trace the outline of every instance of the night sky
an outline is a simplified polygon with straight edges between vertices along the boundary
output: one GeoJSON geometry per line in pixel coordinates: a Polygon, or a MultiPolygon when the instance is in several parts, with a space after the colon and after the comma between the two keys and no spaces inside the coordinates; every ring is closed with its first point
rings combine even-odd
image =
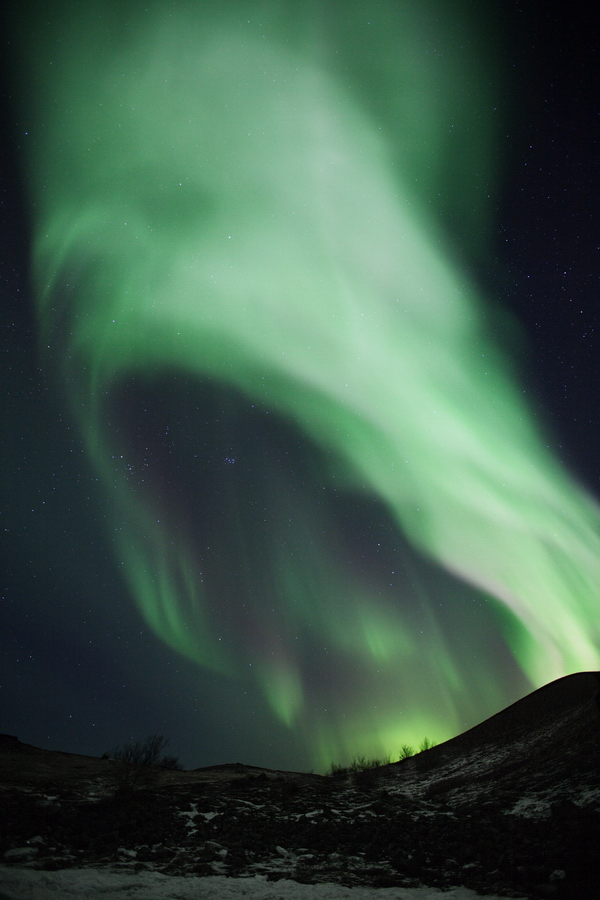
{"type": "Polygon", "coordinates": [[[599,665],[600,518],[597,306],[600,275],[598,25],[577,9],[507,2],[481,22],[474,15],[480,5],[349,3],[342,22],[338,4],[232,3],[220,20],[203,3],[97,4],[76,15],[68,2],[8,22],[5,54],[2,152],[2,416],[0,512],[0,729],[36,746],[99,755],[117,744],[161,732],[186,768],[235,761],[272,767],[322,770],[357,753],[398,755],[401,745],[448,739],[555,677],[599,665]]]}

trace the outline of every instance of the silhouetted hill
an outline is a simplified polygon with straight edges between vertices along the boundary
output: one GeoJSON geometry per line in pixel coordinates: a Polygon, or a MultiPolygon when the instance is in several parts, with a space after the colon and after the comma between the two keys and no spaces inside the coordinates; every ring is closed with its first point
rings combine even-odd
{"type": "Polygon", "coordinates": [[[600,896],[600,673],[578,673],[552,682],[463,734],[413,758],[362,773],[332,777],[265,770],[234,763],[186,772],[155,769],[145,789],[126,796],[119,792],[119,762],[33,748],[8,735],[0,736],[0,852],[6,865],[50,869],[87,865],[156,870],[168,874],[226,874],[233,877],[259,874],[311,883],[327,881],[378,886],[465,885],[481,892],[510,896],[554,897],[558,900],[594,900],[600,896]]]}

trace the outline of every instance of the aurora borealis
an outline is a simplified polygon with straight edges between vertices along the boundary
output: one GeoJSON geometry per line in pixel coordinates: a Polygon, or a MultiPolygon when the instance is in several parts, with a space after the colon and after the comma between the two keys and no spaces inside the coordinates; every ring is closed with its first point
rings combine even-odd
{"type": "Polygon", "coordinates": [[[205,3],[63,5],[18,36],[22,111],[28,136],[24,167],[32,231],[32,271],[41,354],[77,424],[107,511],[104,526],[128,597],[160,640],[195,665],[194,694],[221,680],[261,695],[271,720],[289,731],[307,761],[318,769],[358,752],[395,755],[403,743],[445,739],[536,687],[570,672],[600,668],[600,518],[597,503],[559,461],[528,403],[504,342],[496,339],[493,322],[500,317],[470,269],[487,256],[496,176],[497,92],[502,90],[502,67],[489,36],[496,22],[476,20],[470,4],[422,3],[345,4],[343,17],[332,3],[205,3]]]}

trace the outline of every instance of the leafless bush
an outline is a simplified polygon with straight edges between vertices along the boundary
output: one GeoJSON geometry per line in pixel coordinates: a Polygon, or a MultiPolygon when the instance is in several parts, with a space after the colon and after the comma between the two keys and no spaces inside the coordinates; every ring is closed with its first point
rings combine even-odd
{"type": "Polygon", "coordinates": [[[116,746],[110,753],[110,758],[114,761],[113,776],[116,793],[120,795],[127,795],[139,790],[146,790],[150,788],[156,783],[158,772],[157,767],[176,769],[181,769],[177,757],[160,755],[170,741],[161,735],[155,734],[149,736],[142,741],[131,742],[116,746]]]}
{"type": "Polygon", "coordinates": [[[404,744],[400,750],[399,757],[399,761],[406,759],[411,758],[415,753],[413,749],[410,745],[404,744]]]}

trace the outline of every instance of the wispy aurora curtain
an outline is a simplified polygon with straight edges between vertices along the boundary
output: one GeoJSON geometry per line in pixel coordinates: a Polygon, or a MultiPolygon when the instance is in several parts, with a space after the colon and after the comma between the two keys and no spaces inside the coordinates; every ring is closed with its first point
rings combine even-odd
{"type": "Polygon", "coordinates": [[[534,687],[571,671],[600,667],[598,605],[600,545],[598,507],[557,463],[538,432],[508,365],[484,325],[486,307],[455,248],[484,253],[493,183],[494,97],[493,23],[476,21],[470,3],[165,2],[64,3],[40,11],[21,33],[21,85],[30,145],[28,165],[41,342],[48,362],[60,372],[95,465],[115,506],[110,529],[131,593],[148,623],[175,649],[215,672],[260,684],[276,718],[305,735],[318,765],[351,751],[394,752],[402,741],[451,736],[470,705],[488,714],[510,700],[516,672],[534,687]],[[440,575],[438,591],[422,587],[420,554],[459,579],[440,575]]]}

